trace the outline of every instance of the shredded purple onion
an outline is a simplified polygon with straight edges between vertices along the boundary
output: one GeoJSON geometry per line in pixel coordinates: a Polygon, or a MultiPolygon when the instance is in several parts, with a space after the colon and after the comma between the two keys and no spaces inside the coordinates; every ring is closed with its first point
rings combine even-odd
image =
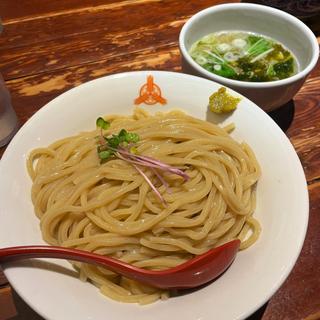
{"type": "Polygon", "coordinates": [[[156,188],[151,181],[147,176],[137,165],[133,164],[133,165],[135,168],[143,177],[150,186],[154,192],[164,205],[168,205],[167,204],[165,200],[160,193],[156,188]]]}
{"type": "Polygon", "coordinates": [[[156,195],[165,206],[167,203],[163,197],[148,177],[138,166],[142,166],[150,168],[164,186],[169,193],[171,192],[168,184],[165,180],[160,174],[157,170],[161,170],[165,172],[169,172],[177,175],[182,177],[186,182],[190,177],[186,173],[179,169],[171,166],[160,161],[156,159],[146,156],[142,156],[134,154],[128,151],[128,149],[123,147],[119,147],[115,149],[109,146],[106,147],[115,152],[115,154],[118,158],[128,162],[132,164],[135,169],[140,173],[149,185],[156,195]]]}

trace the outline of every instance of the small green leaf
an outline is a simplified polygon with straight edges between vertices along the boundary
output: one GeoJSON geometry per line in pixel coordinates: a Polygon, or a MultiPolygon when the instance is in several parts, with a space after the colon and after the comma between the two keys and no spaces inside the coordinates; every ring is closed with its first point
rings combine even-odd
{"type": "Polygon", "coordinates": [[[266,39],[262,38],[261,38],[253,44],[250,48],[248,48],[246,52],[248,56],[253,57],[257,56],[268,50],[272,48],[272,42],[266,39]]]}
{"type": "Polygon", "coordinates": [[[252,35],[249,35],[247,39],[249,46],[250,47],[260,40],[261,39],[263,38],[260,36],[255,35],[251,34],[252,35]]]}
{"type": "Polygon", "coordinates": [[[276,75],[277,77],[278,75],[279,79],[287,78],[288,76],[294,72],[294,61],[292,57],[285,61],[274,64],[273,68],[276,75]]]}
{"type": "Polygon", "coordinates": [[[125,129],[121,129],[121,130],[118,135],[120,142],[122,142],[126,141],[127,131],[125,129]]]}
{"type": "Polygon", "coordinates": [[[219,66],[221,66],[220,70],[212,69],[214,73],[223,77],[231,78],[236,75],[236,74],[235,70],[228,65],[226,64],[222,64],[219,66]]]}
{"type": "Polygon", "coordinates": [[[121,141],[120,140],[119,136],[115,135],[114,134],[111,138],[107,138],[108,145],[112,148],[115,148],[116,149],[119,145],[121,141]]]}
{"type": "Polygon", "coordinates": [[[98,155],[101,160],[105,160],[109,158],[112,154],[109,150],[105,150],[107,151],[102,151],[98,153],[98,155]]]}
{"type": "Polygon", "coordinates": [[[126,141],[128,142],[132,142],[135,143],[139,141],[140,139],[139,135],[135,133],[127,133],[126,137],[126,141]]]}
{"type": "Polygon", "coordinates": [[[96,126],[101,128],[105,130],[109,128],[110,127],[110,123],[102,118],[103,117],[99,117],[96,121],[96,126]]]}

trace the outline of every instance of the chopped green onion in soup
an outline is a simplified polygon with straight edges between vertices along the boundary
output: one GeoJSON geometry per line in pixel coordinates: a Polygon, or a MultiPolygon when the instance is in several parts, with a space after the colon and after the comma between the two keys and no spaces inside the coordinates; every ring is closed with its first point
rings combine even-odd
{"type": "Polygon", "coordinates": [[[255,82],[272,81],[284,79],[292,76],[298,72],[298,65],[297,60],[293,54],[279,42],[273,39],[260,35],[247,32],[237,31],[232,31],[228,32],[223,32],[213,33],[205,36],[193,44],[189,52],[191,56],[197,63],[208,71],[223,77],[238,80],[255,82]]]}

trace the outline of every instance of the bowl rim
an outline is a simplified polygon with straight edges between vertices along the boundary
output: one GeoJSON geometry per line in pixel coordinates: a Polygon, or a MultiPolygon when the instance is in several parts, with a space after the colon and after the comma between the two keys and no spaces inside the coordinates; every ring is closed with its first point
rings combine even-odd
{"type": "Polygon", "coordinates": [[[246,88],[269,88],[281,86],[285,86],[300,80],[308,76],[315,66],[319,57],[319,45],[316,37],[309,27],[297,18],[290,14],[278,9],[260,4],[244,3],[229,3],[225,4],[220,4],[201,10],[191,17],[183,26],[179,35],[179,46],[182,57],[187,60],[188,63],[202,75],[214,81],[220,82],[224,82],[229,86],[234,86],[246,88]],[[310,42],[312,49],[312,56],[310,61],[307,66],[296,74],[288,78],[266,82],[254,82],[235,80],[223,77],[210,72],[199,65],[192,59],[185,45],[185,39],[187,34],[194,23],[194,22],[198,21],[203,17],[214,13],[232,9],[240,9],[238,8],[262,12],[270,15],[277,16],[286,20],[302,30],[307,34],[307,38],[310,42]]]}

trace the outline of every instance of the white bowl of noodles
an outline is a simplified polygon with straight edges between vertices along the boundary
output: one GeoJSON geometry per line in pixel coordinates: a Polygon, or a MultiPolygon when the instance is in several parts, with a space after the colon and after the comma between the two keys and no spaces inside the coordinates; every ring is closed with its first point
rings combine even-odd
{"type": "MultiPolygon", "coordinates": [[[[261,109],[244,97],[229,89],[229,93],[242,99],[234,113],[218,116],[208,111],[208,97],[221,86],[211,81],[183,74],[154,71],[143,71],[113,75],[92,81],[66,92],[49,103],[33,116],[19,131],[8,147],[0,163],[0,239],[2,247],[18,245],[45,244],[30,196],[32,184],[26,169],[26,162],[31,150],[48,145],[60,139],[95,129],[95,120],[100,116],[116,114],[126,117],[133,113],[136,102],[141,110],[147,111],[152,115],[159,111],[163,112],[178,109],[197,119],[198,129],[182,133],[188,121],[171,124],[172,133],[165,125],[170,119],[162,122],[163,126],[155,131],[155,125],[141,122],[136,128],[132,120],[120,125],[138,132],[143,140],[152,135],[152,142],[140,145],[139,153],[156,156],[186,171],[193,180],[192,168],[175,163],[179,157],[174,160],[162,155],[168,152],[159,146],[160,153],[148,154],[148,146],[154,148],[157,139],[169,134],[168,145],[174,141],[178,143],[169,152],[181,152],[186,135],[194,134],[198,142],[184,158],[191,158],[190,153],[204,152],[198,134],[205,135],[212,129],[211,122],[223,127],[234,124],[236,129],[231,133],[236,145],[244,141],[251,147],[261,167],[261,175],[256,186],[256,206],[252,216],[260,223],[262,230],[256,242],[248,248],[239,252],[233,264],[222,276],[208,285],[188,293],[176,295],[164,300],[159,300],[147,306],[117,302],[101,294],[98,288],[89,282],[79,281],[78,274],[67,261],[43,259],[16,263],[4,266],[5,272],[12,285],[28,304],[46,319],[106,319],[150,319],[160,320],[169,318],[186,319],[243,319],[252,313],[270,298],[288,276],[300,252],[305,235],[308,219],[308,197],[304,173],[294,149],[283,132],[261,109]],[[184,136],[178,142],[176,133],[184,136]],[[200,120],[209,122],[202,126],[200,120]]],[[[34,191],[34,200],[39,204],[38,211],[39,216],[52,204],[51,213],[59,208],[58,192],[69,207],[63,210],[75,211],[60,225],[58,216],[49,216],[41,224],[47,242],[65,241],[70,234],[91,237],[105,226],[94,226],[94,220],[99,224],[109,212],[98,211],[95,216],[86,212],[86,228],[72,227],[70,222],[81,217],[76,207],[104,199],[98,192],[105,181],[97,185],[98,189],[82,194],[78,202],[68,203],[76,195],[72,187],[80,181],[90,184],[93,172],[88,172],[88,177],[81,176],[69,178],[72,184],[64,190],[63,185],[49,196],[49,187],[34,191]],[[55,234],[58,239],[52,240],[55,234]]],[[[83,148],[69,157],[70,145],[58,157],[65,158],[59,165],[70,171],[74,165],[81,165],[83,172],[92,165],[90,161],[97,156],[92,146],[85,151],[88,136],[94,137],[98,132],[94,134],[84,133],[78,142],[72,138],[71,142],[83,148]],[[84,163],[78,162],[80,154],[90,155],[84,163]],[[68,162],[72,157],[73,163],[68,162]]],[[[140,214],[146,224],[162,212],[161,205],[150,189],[147,193],[149,202],[140,214]]],[[[120,189],[113,185],[106,185],[105,193],[110,197],[124,189],[132,182],[139,183],[144,180],[128,165],[123,180],[127,180],[120,189]]],[[[184,206],[179,209],[184,218],[197,216],[197,210],[193,213],[187,213],[197,193],[202,191],[194,180],[194,193],[186,181],[185,188],[192,192],[184,196],[184,206]]],[[[174,202],[175,192],[184,184],[177,176],[169,191],[157,183],[158,188],[167,202],[167,209],[174,202]]],[[[117,219],[123,222],[123,230],[117,230],[125,235],[127,211],[115,203],[109,204],[113,220],[106,222],[112,225],[117,219]]],[[[241,158],[235,168],[241,172],[240,180],[246,181],[241,188],[233,187],[237,196],[248,197],[248,192],[244,191],[251,183],[240,169],[242,165],[251,167],[241,158]]],[[[133,211],[139,197],[136,193],[121,202],[133,211]]],[[[159,249],[150,237],[141,241],[147,252],[159,249]]],[[[155,237],[160,237],[168,226],[160,225],[153,229],[155,237]]],[[[104,238],[104,245],[99,244],[100,253],[108,254],[108,239],[104,238]]],[[[52,165],[43,157],[38,174],[52,165]]],[[[112,295],[122,290],[111,286],[102,292],[112,295]]],[[[230,159],[217,149],[219,138],[214,148],[227,164],[230,159]]],[[[115,163],[112,174],[114,179],[119,179],[119,169],[115,163]]],[[[42,149],[50,159],[57,144],[49,149],[42,149]]],[[[168,223],[174,223],[176,211],[168,215],[172,218],[168,223]]],[[[224,220],[229,221],[233,213],[229,210],[224,220]]],[[[96,273],[91,278],[96,284],[100,281],[96,273]]],[[[132,254],[142,254],[129,245],[132,254]]],[[[66,241],[78,241],[81,248],[81,240],[73,238],[66,241]]],[[[86,243],[88,251],[90,246],[97,248],[95,244],[86,243]]],[[[191,243],[193,247],[200,248],[200,243],[191,243]]],[[[233,174],[229,172],[226,176],[233,180],[233,174]]],[[[200,230],[191,229],[188,234],[192,234],[200,230]]],[[[125,249],[118,243],[121,248],[120,257],[125,249]]],[[[213,149],[210,142],[205,148],[213,149]]],[[[132,232],[128,231],[127,237],[132,237],[132,232]]],[[[174,232],[179,235],[180,226],[174,232]]],[[[165,247],[169,243],[157,243],[165,247]]],[[[96,165],[101,165],[96,158],[96,165]]],[[[115,241],[115,234],[110,241],[115,241]]],[[[132,221],[140,219],[136,216],[132,221]]],[[[234,180],[231,185],[238,183],[234,180]]]]}

